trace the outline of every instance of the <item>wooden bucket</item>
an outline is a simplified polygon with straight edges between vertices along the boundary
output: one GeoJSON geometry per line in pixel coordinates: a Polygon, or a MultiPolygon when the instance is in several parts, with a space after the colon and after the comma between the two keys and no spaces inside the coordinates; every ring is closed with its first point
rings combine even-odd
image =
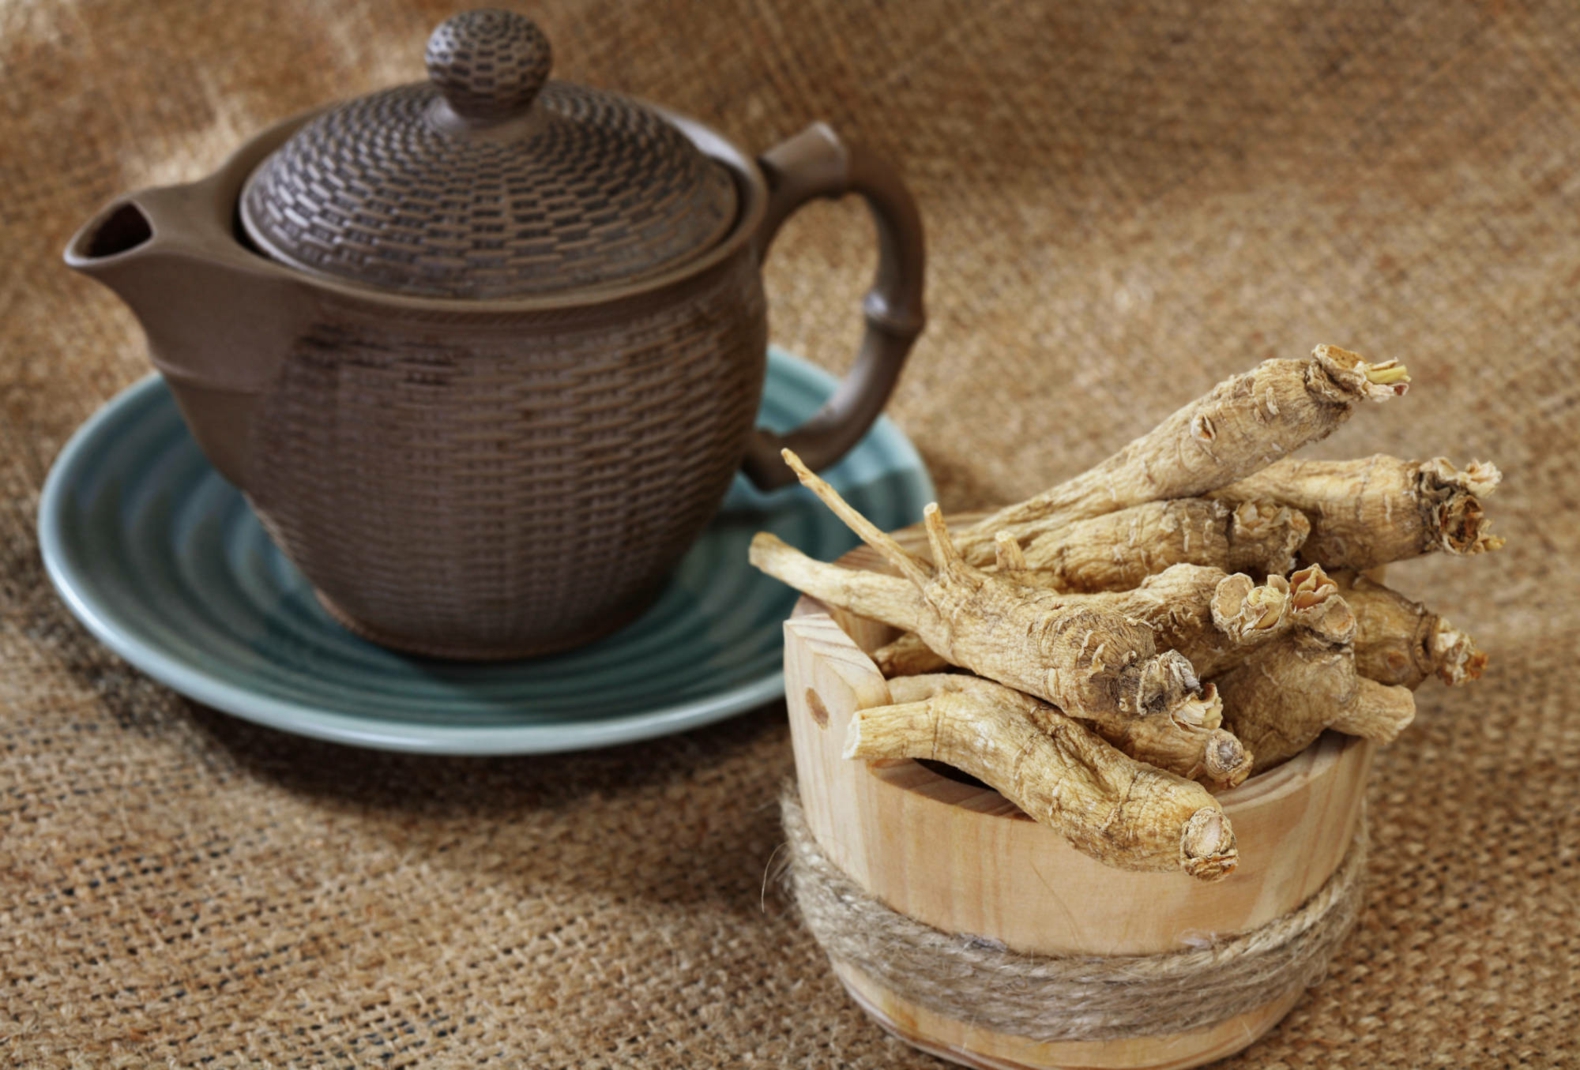
{"type": "MultiPolygon", "coordinates": [[[[895,637],[895,631],[803,598],[785,627],[786,688],[801,803],[811,831],[823,853],[861,887],[890,907],[937,929],[996,940],[1015,951],[1056,955],[1135,955],[1175,951],[1205,936],[1253,929],[1297,908],[1332,876],[1357,832],[1374,745],[1330,732],[1293,760],[1218,796],[1236,831],[1241,863],[1231,877],[1208,885],[1178,873],[1137,873],[1107,867],[1075,851],[1059,834],[1032,821],[991,789],[951,779],[909,759],[866,763],[840,757],[852,712],[889,702],[888,687],[867,654],[895,637]]],[[[1299,992],[1277,997],[1261,1008],[1191,1033],[1108,1041],[1038,1042],[943,1016],[913,1004],[847,963],[835,960],[832,967],[854,999],[883,1027],[916,1047],[958,1063],[981,1068],[1186,1068],[1223,1058],[1248,1046],[1280,1020],[1300,998],[1299,992]]]]}

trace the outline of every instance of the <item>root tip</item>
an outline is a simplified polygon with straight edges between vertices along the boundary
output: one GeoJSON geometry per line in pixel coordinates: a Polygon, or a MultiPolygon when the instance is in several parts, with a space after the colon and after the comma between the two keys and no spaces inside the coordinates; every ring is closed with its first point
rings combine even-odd
{"type": "Polygon", "coordinates": [[[1440,619],[1436,631],[1431,640],[1431,653],[1436,665],[1436,675],[1448,686],[1458,686],[1468,681],[1480,679],[1488,663],[1488,655],[1478,650],[1472,637],[1466,633],[1452,626],[1448,621],[1440,619]]]}
{"type": "Polygon", "coordinates": [[[849,722],[844,743],[841,754],[842,759],[853,760],[861,756],[862,747],[861,720],[859,709],[849,722]]]}
{"type": "Polygon", "coordinates": [[[1214,691],[1206,692],[1190,660],[1176,650],[1166,650],[1142,661],[1135,669],[1136,711],[1140,717],[1166,716],[1185,727],[1201,728],[1215,714],[1221,716],[1221,701],[1214,691]]]}
{"type": "Polygon", "coordinates": [[[1227,817],[1219,807],[1203,807],[1192,814],[1185,824],[1181,837],[1181,866],[1190,877],[1207,882],[1218,881],[1229,875],[1238,865],[1238,852],[1235,837],[1227,817]]]}
{"type": "Polygon", "coordinates": [[[1211,779],[1226,787],[1237,787],[1250,775],[1253,765],[1253,755],[1239,738],[1226,729],[1219,728],[1212,733],[1203,752],[1203,767],[1211,779]]]}
{"type": "Polygon", "coordinates": [[[1011,532],[1000,530],[995,535],[995,562],[998,569],[1003,573],[1023,572],[1028,568],[1027,560],[1017,538],[1011,532]]]}
{"type": "Polygon", "coordinates": [[[1463,557],[1501,549],[1506,543],[1502,537],[1491,533],[1492,520],[1487,518],[1479,500],[1474,494],[1462,491],[1453,494],[1438,507],[1437,514],[1441,546],[1445,552],[1463,557]]]}
{"type": "Polygon", "coordinates": [[[760,568],[778,551],[787,545],[777,536],[769,532],[763,531],[755,534],[749,544],[748,561],[752,566],[760,568]]]}
{"type": "Polygon", "coordinates": [[[1341,393],[1373,401],[1383,401],[1406,394],[1411,381],[1406,367],[1394,359],[1374,364],[1357,353],[1336,346],[1323,344],[1315,347],[1311,354],[1332,383],[1341,393]]]}

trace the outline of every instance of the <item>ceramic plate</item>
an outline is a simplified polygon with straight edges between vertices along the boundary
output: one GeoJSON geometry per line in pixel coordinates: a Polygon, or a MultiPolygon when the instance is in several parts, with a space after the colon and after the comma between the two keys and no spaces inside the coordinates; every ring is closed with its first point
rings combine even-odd
{"type": "MultiPolygon", "coordinates": [[[[855,545],[855,538],[802,487],[761,495],[739,475],[719,516],[681,564],[660,600],[639,621],[593,645],[550,658],[487,664],[452,663],[409,657],[372,645],[341,629],[319,606],[305,580],[269,541],[241,494],[214,472],[191,439],[162,380],[154,375],[118,395],[75,434],[53,465],[40,502],[40,537],[48,573],[72,612],[106,645],[150,676],[201,703],[285,731],[366,747],[445,754],[540,753],[610,745],[686,730],[762,704],[782,694],[781,624],[795,602],[796,594],[747,566],[747,545],[756,530],[769,530],[820,559],[831,560],[855,545]]],[[[845,460],[824,475],[883,529],[914,523],[934,492],[914,447],[886,417],[845,460]]],[[[782,351],[773,350],[759,423],[783,431],[813,413],[837,385],[829,375],[782,351]]]]}

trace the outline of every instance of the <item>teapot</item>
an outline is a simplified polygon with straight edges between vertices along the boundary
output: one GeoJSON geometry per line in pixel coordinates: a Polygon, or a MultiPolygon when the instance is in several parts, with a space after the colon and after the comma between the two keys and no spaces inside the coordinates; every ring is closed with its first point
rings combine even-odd
{"type": "Polygon", "coordinates": [[[882,158],[817,123],[754,159],[698,121],[618,95],[550,79],[551,45],[534,22],[511,12],[481,10],[455,15],[435,29],[425,53],[429,79],[290,118],[255,135],[205,180],[133,193],[106,205],[69,242],[65,263],[107,285],[132,309],[194,439],[217,471],[244,492],[271,538],[309,581],[327,611],[359,635],[401,651],[441,658],[494,659],[553,653],[596,639],[641,614],[719,507],[738,469],[764,490],[793,481],[778,452],[788,445],[814,467],[829,466],[857,443],[882,409],[923,322],[924,233],[912,196],[882,158]],[[766,371],[766,308],[760,265],[783,221],[806,202],[850,193],[864,197],[877,226],[879,263],[856,364],[828,403],[801,427],[782,435],[753,427],[766,371]]]}

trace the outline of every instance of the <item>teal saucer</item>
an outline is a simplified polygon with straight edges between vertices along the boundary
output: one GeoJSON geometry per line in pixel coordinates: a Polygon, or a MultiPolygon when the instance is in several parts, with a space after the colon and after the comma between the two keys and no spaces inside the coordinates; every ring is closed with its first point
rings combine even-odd
{"type": "MultiPolygon", "coordinates": [[[[747,546],[754,532],[767,529],[822,560],[832,559],[854,546],[855,537],[802,487],[761,495],[738,476],[721,512],[679,567],[659,601],[639,620],[593,645],[550,658],[475,665],[413,658],[367,643],[338,626],[319,605],[306,581],[270,542],[241,494],[214,472],[191,439],[163,381],[153,375],[122,392],[79,429],[57,458],[43,489],[38,526],[49,576],[72,612],[107,646],[155,679],[205,705],[281,730],[362,747],[441,754],[542,753],[612,745],[691,729],[767,702],[782,694],[781,625],[797,596],[747,565],[747,546]]],[[[908,439],[884,417],[855,450],[825,475],[853,504],[886,530],[916,522],[934,492],[924,466],[908,439]]],[[[772,350],[759,423],[780,431],[794,426],[816,410],[837,384],[827,374],[783,351],[772,350]]]]}

